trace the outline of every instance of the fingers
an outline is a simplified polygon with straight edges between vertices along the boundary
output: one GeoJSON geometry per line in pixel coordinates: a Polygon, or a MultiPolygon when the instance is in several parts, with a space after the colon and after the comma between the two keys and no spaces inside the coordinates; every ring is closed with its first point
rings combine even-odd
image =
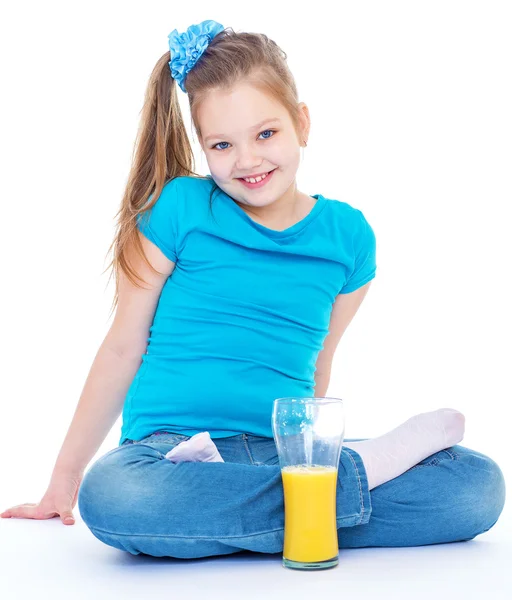
{"type": "Polygon", "coordinates": [[[0,518],[24,518],[40,520],[53,518],[60,515],[61,521],[66,525],[73,525],[75,522],[72,512],[69,508],[64,509],[60,511],[48,511],[46,512],[42,511],[40,505],[35,503],[27,503],[20,505],[14,506],[0,514],[0,518]]]}
{"type": "Polygon", "coordinates": [[[35,503],[27,503],[25,504],[17,505],[6,510],[0,516],[3,518],[12,518],[10,517],[19,518],[34,518],[35,507],[39,506],[35,503]]]}

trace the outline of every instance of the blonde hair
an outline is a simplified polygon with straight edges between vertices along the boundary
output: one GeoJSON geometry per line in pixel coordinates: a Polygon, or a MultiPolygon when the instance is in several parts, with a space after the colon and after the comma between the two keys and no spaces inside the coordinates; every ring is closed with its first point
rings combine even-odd
{"type": "MultiPolygon", "coordinates": [[[[185,127],[177,95],[178,83],[172,78],[169,65],[170,53],[166,52],[158,61],[151,73],[145,95],[141,118],[132,156],[132,164],[120,208],[116,216],[117,220],[115,237],[107,253],[113,249],[113,258],[106,270],[112,267],[116,285],[111,315],[118,303],[119,275],[121,270],[134,285],[141,287],[137,281],[145,282],[132,268],[127,260],[127,250],[133,248],[154,272],[158,273],[147,260],[137,233],[137,220],[140,215],[150,210],[157,201],[165,184],[179,176],[205,177],[195,173],[195,163],[191,145],[185,127]],[[146,204],[151,195],[151,202],[146,204]]],[[[296,132],[300,137],[300,126],[298,110],[298,95],[295,82],[286,62],[287,54],[273,41],[261,33],[234,32],[231,28],[226,28],[214,37],[191,71],[187,74],[185,82],[193,125],[199,139],[202,137],[197,115],[201,103],[212,90],[229,91],[241,83],[248,83],[283,105],[289,113],[296,132]]],[[[214,184],[210,198],[210,209],[213,193],[219,188],[214,184]]]]}

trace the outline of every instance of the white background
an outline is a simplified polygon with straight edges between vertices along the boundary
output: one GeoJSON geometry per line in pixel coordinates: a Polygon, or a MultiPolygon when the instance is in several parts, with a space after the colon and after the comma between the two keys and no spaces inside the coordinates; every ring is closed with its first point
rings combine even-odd
{"type": "MultiPolygon", "coordinates": [[[[377,275],[359,311],[343,337],[335,357],[328,394],[346,400],[346,437],[373,437],[385,433],[413,415],[443,407],[457,408],[467,416],[464,445],[493,457],[510,481],[512,470],[510,447],[511,359],[510,205],[512,198],[511,4],[507,2],[433,1],[337,2],[338,14],[331,14],[331,4],[208,2],[183,3],[163,2],[25,2],[2,9],[0,45],[3,84],[1,115],[2,213],[2,377],[0,427],[0,511],[14,504],[38,501],[44,492],[96,352],[110,326],[108,315],[114,291],[106,254],[114,233],[114,220],[126,183],[145,88],[154,63],[168,50],[167,36],[175,27],[181,32],[192,24],[211,18],[236,30],[263,32],[285,49],[301,98],[309,107],[313,125],[298,176],[299,190],[342,200],[363,211],[377,236],[377,275]]],[[[95,457],[118,445],[121,424],[119,419],[95,457]]],[[[207,174],[207,165],[194,138],[197,172],[207,174]]],[[[186,123],[191,126],[186,96],[179,90],[186,123]]]]}

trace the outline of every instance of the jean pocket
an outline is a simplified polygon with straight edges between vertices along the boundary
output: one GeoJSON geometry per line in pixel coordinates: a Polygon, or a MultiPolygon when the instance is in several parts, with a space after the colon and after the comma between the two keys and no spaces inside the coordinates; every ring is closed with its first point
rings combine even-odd
{"type": "Polygon", "coordinates": [[[153,444],[169,444],[176,445],[184,441],[188,440],[192,436],[186,436],[186,435],[170,433],[163,432],[161,433],[154,433],[147,436],[139,441],[135,441],[134,443],[153,444]]]}

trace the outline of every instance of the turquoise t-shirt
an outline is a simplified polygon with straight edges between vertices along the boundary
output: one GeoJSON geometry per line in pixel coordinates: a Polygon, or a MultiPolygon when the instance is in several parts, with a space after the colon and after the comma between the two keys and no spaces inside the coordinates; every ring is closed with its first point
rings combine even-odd
{"type": "Polygon", "coordinates": [[[315,384],[314,377],[316,361],[328,331],[333,302],[338,294],[352,292],[376,276],[376,244],[374,232],[361,211],[344,202],[315,194],[316,203],[310,213],[299,222],[282,231],[270,229],[254,221],[208,177],[181,176],[169,181],[152,209],[139,217],[138,227],[176,266],[163,287],[150,331],[147,348],[125,399],[120,446],[126,439],[139,440],[156,431],[168,431],[189,436],[208,430],[212,439],[245,433],[272,438],[271,416],[274,399],[282,397],[313,397],[315,384]],[[210,197],[213,186],[215,190],[210,212],[210,197]]]}

